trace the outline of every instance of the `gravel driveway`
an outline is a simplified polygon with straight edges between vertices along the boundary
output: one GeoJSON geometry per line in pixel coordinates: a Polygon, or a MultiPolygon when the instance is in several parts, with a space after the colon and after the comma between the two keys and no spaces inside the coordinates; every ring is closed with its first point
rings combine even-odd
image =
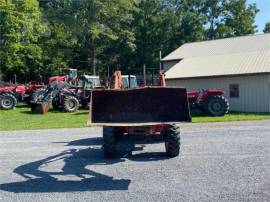
{"type": "Polygon", "coordinates": [[[35,202],[68,201],[270,201],[270,120],[259,121],[198,124],[182,124],[181,155],[176,158],[168,159],[164,154],[164,144],[137,145],[131,153],[130,145],[121,144],[118,158],[110,160],[104,159],[101,147],[102,140],[101,136],[102,130],[98,128],[68,129],[0,132],[0,202],[31,201],[35,202]]]}

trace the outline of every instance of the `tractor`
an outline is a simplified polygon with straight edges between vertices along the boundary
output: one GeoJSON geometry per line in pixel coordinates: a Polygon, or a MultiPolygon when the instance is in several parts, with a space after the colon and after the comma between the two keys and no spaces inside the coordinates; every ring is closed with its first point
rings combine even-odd
{"type": "Polygon", "coordinates": [[[36,91],[40,93],[36,95],[35,100],[36,101],[31,101],[31,109],[33,113],[44,113],[48,111],[50,105],[51,103],[54,109],[58,109],[62,108],[64,111],[69,112],[73,112],[77,110],[79,106],[79,102],[77,98],[76,97],[75,89],[71,88],[69,84],[67,82],[61,81],[52,81],[45,90],[40,91],[36,91]]]}
{"type": "Polygon", "coordinates": [[[77,83],[77,69],[73,69],[69,68],[65,70],[66,74],[65,76],[58,76],[60,75],[52,76],[50,77],[48,82],[48,86],[47,86],[43,84],[30,83],[29,88],[33,90],[32,91],[30,98],[30,102],[34,103],[37,102],[38,97],[43,94],[45,93],[47,87],[50,88],[50,85],[54,82],[65,82],[71,85],[76,85],[77,83]]]}
{"type": "Polygon", "coordinates": [[[204,114],[211,116],[223,116],[227,113],[229,109],[229,105],[228,101],[224,95],[224,91],[222,90],[206,89],[208,90],[204,90],[192,91],[188,92],[188,97],[190,108],[194,110],[199,110],[204,114]]]}
{"type": "Polygon", "coordinates": [[[46,113],[49,108],[51,102],[53,109],[57,110],[62,109],[66,112],[75,112],[80,106],[87,107],[89,103],[92,89],[97,88],[101,88],[100,82],[100,78],[97,76],[81,75],[76,81],[76,85],[72,85],[64,81],[55,80],[44,90],[38,90],[35,99],[31,102],[32,104],[31,108],[33,113],[46,113]]]}
{"type": "Polygon", "coordinates": [[[91,126],[103,126],[103,150],[106,158],[111,158],[115,156],[117,152],[117,142],[126,138],[134,139],[141,138],[145,144],[153,141],[160,141],[165,142],[165,150],[168,157],[175,157],[179,155],[180,149],[180,133],[178,123],[191,121],[186,89],[182,88],[152,87],[136,87],[136,77],[132,75],[122,76],[120,71],[116,71],[114,75],[115,76],[114,89],[98,89],[92,91],[89,114],[88,125],[91,126]],[[130,88],[132,86],[135,88],[130,88]]]}
{"type": "Polygon", "coordinates": [[[99,76],[81,75],[83,76],[79,76],[77,82],[76,80],[77,85],[75,86],[67,85],[58,91],[52,100],[52,105],[54,109],[58,109],[61,108],[65,110],[63,111],[70,112],[75,112],[78,108],[79,106],[86,107],[88,106],[90,101],[91,91],[96,88],[102,88],[100,83],[100,79],[99,76]]]}
{"type": "Polygon", "coordinates": [[[18,84],[16,85],[3,82],[2,83],[0,87],[0,108],[2,109],[9,110],[14,108],[19,101],[22,101],[28,97],[28,96],[26,93],[26,88],[24,85],[18,84]]]}

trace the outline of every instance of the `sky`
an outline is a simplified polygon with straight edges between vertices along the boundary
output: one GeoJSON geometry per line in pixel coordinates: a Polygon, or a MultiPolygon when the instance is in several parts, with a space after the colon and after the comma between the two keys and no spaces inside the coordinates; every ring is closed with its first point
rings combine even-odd
{"type": "Polygon", "coordinates": [[[263,30],[266,22],[270,21],[270,0],[247,0],[247,4],[256,3],[258,9],[260,10],[256,17],[256,21],[255,23],[258,27],[257,26],[258,33],[263,33],[263,30]]]}

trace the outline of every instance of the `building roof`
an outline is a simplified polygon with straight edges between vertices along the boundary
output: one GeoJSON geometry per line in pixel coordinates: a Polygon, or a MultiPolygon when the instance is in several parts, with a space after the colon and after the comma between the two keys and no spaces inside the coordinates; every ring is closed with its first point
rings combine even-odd
{"type": "Polygon", "coordinates": [[[270,73],[270,34],[262,34],[260,35],[246,36],[216,40],[184,44],[184,45],[174,51],[163,59],[163,61],[180,60],[180,61],[166,72],[166,79],[201,77],[210,76],[233,75],[245,74],[264,73],[270,73]]]}

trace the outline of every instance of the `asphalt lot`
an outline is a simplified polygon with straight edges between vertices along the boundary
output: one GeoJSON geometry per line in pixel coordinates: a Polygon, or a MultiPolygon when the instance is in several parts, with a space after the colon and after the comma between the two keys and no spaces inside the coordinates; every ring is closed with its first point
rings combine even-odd
{"type": "Polygon", "coordinates": [[[165,158],[163,144],[151,144],[144,147],[137,145],[135,151],[130,152],[131,145],[120,145],[119,157],[111,160],[104,159],[101,147],[101,128],[67,129],[5,132],[0,132],[0,202],[31,201],[121,201],[270,201],[270,119],[264,121],[198,124],[192,124],[182,125],[181,146],[181,153],[179,157],[170,159],[165,158]]]}

